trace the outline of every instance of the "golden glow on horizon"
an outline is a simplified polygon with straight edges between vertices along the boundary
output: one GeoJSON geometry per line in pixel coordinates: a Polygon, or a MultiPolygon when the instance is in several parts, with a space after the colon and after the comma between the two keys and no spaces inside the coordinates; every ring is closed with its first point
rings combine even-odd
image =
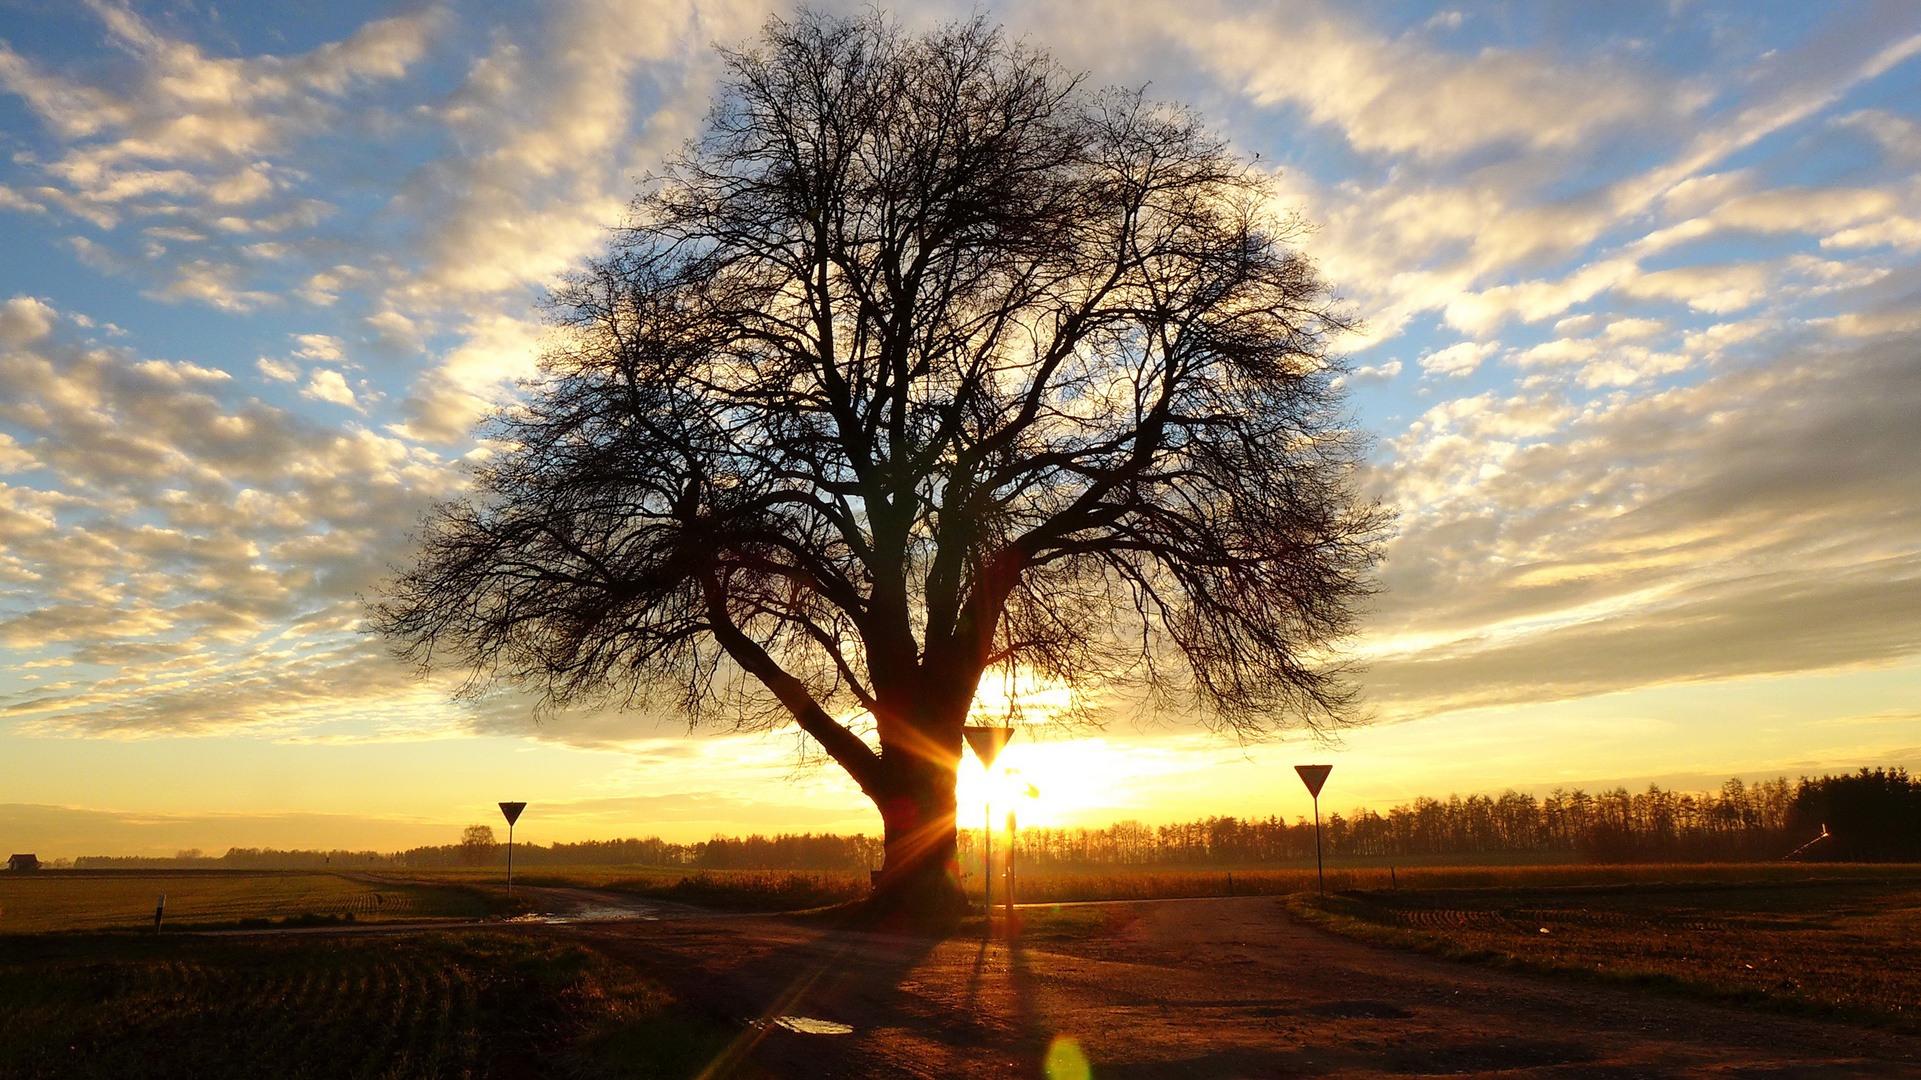
{"type": "Polygon", "coordinates": [[[1021,741],[1024,731],[1000,755],[990,776],[970,751],[962,762],[957,783],[957,814],[962,828],[980,828],[986,809],[983,797],[991,795],[994,826],[1002,829],[1008,809],[1016,811],[1020,825],[1052,827],[1108,823],[1089,818],[1126,801],[1130,783],[1146,773],[1192,766],[1165,761],[1161,769],[1155,769],[1143,756],[1163,757],[1141,748],[1116,746],[1102,737],[1039,743],[1021,741]],[[1028,795],[1030,784],[1037,794],[1028,795]]]}

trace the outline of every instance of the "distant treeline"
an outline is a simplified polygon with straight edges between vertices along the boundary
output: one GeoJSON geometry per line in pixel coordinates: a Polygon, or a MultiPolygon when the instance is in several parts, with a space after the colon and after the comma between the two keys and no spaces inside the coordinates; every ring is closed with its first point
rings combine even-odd
{"type": "MultiPolygon", "coordinates": [[[[607,865],[765,870],[864,870],[880,865],[882,844],[877,838],[823,834],[783,834],[775,836],[717,837],[705,842],[671,843],[656,837],[543,845],[515,843],[514,860],[517,867],[607,865]]],[[[235,847],[216,857],[195,850],[181,851],[174,858],[86,856],[73,860],[76,869],[203,869],[434,868],[505,865],[506,845],[450,844],[418,847],[401,852],[293,850],[235,847]]]]}
{"type": "MultiPolygon", "coordinates": [[[[1637,795],[1620,788],[1594,795],[1557,789],[1544,799],[1523,793],[1421,798],[1381,813],[1365,808],[1323,817],[1323,850],[1330,856],[1427,857],[1558,855],[1594,861],[1712,861],[1780,859],[1794,853],[1817,861],[1921,861],[1921,784],[1905,770],[1863,769],[1852,775],[1748,783],[1730,778],[1717,792],[1679,793],[1652,786],[1637,795]]],[[[1103,828],[1024,828],[1019,838],[1020,859],[1032,869],[1256,866],[1296,862],[1314,857],[1314,826],[1308,819],[1213,817],[1156,827],[1129,820],[1103,828]]],[[[882,842],[864,835],[782,834],[678,844],[653,838],[515,846],[516,866],[627,865],[708,869],[860,871],[881,865],[882,842]]],[[[466,843],[419,847],[395,853],[234,848],[218,857],[188,850],[173,858],[81,857],[75,868],[200,868],[279,869],[504,865],[505,846],[466,843]]],[[[979,830],[961,832],[962,859],[978,859],[979,830]]]]}
{"type": "MultiPolygon", "coordinates": [[[[1381,813],[1364,808],[1323,817],[1323,852],[1336,856],[1438,857],[1543,854],[1606,862],[1772,860],[1798,851],[1809,860],[1862,861],[1921,860],[1921,784],[1902,770],[1863,770],[1853,775],[1748,784],[1737,778],[1726,781],[1718,792],[1678,793],[1653,785],[1638,795],[1621,788],[1596,794],[1558,789],[1543,799],[1510,790],[1498,796],[1420,798],[1381,813]],[[1816,842],[1825,827],[1831,835],[1816,842]]],[[[1224,866],[1276,864],[1311,859],[1315,852],[1314,825],[1308,820],[1213,818],[1155,827],[1124,821],[1106,828],[1021,829],[1019,858],[1029,867],[1066,869],[1123,866],[1224,866]]],[[[968,834],[963,859],[971,855],[977,833],[968,834]]]]}

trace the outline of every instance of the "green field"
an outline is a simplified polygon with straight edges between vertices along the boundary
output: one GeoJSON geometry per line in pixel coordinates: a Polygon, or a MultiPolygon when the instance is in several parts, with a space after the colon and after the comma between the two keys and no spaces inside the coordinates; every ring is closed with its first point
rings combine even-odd
{"type": "Polygon", "coordinates": [[[1695,877],[1686,871],[1720,868],[1669,868],[1666,875],[1640,884],[1574,884],[1348,890],[1320,899],[1300,893],[1289,904],[1295,917],[1363,940],[1524,970],[1573,975],[1794,1012],[1861,1021],[1909,1032],[1921,1031],[1921,953],[1913,945],[1921,933],[1921,867],[1855,866],[1843,868],[1754,868],[1745,876],[1695,877]]]}
{"type": "Polygon", "coordinates": [[[662,989],[579,945],[508,933],[467,932],[372,938],[61,935],[0,938],[0,1075],[10,1080],[237,1077],[409,1080],[497,1077],[675,1077],[692,1075],[728,1040],[729,1032],[682,1016],[662,989]]]}
{"type": "Polygon", "coordinates": [[[315,918],[367,921],[481,917],[501,907],[485,892],[455,884],[422,884],[350,877],[332,873],[303,871],[116,871],[82,870],[0,875],[0,935],[150,926],[159,895],[166,895],[165,928],[181,928],[235,925],[246,921],[315,918]]]}

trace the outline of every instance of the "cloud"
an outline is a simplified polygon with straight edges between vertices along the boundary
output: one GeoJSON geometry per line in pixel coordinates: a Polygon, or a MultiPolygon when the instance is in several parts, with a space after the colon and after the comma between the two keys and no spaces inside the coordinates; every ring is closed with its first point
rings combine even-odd
{"type": "Polygon", "coordinates": [[[1921,511],[1906,493],[1921,488],[1921,431],[1910,420],[1921,403],[1921,371],[1911,363],[1912,337],[1849,347],[1828,346],[1803,333],[1777,337],[1770,362],[1731,370],[1695,385],[1578,407],[1549,395],[1500,402],[1489,395],[1437,407],[1394,446],[1394,462],[1383,478],[1390,499],[1404,508],[1403,535],[1392,550],[1368,686],[1385,708],[1428,712],[1479,704],[1552,700],[1683,679],[1700,680],[1888,662],[1921,649],[1921,554],[1914,549],[1921,511]]]}
{"type": "Polygon", "coordinates": [[[394,430],[406,437],[432,443],[465,442],[475,423],[508,396],[516,380],[534,375],[546,329],[535,319],[496,314],[470,320],[461,330],[462,343],[445,354],[437,365],[419,379],[405,405],[407,421],[394,430]]]}
{"type": "Polygon", "coordinates": [[[195,260],[176,267],[174,280],[154,294],[165,300],[194,300],[222,310],[242,313],[278,302],[281,298],[273,292],[244,288],[239,283],[244,273],[240,267],[232,264],[219,264],[204,260],[195,260]]]}
{"type": "Polygon", "coordinates": [[[17,348],[32,344],[50,333],[57,314],[51,306],[34,297],[17,296],[8,300],[0,309],[0,342],[10,347],[17,348]]]}
{"type": "Polygon", "coordinates": [[[186,849],[199,848],[216,857],[231,847],[268,847],[280,849],[330,850],[340,848],[394,850],[453,842],[458,837],[459,819],[425,820],[419,817],[306,813],[167,813],[28,803],[0,803],[0,828],[20,846],[46,859],[101,855],[133,855],[167,859],[186,849]]]}
{"type": "Polygon", "coordinates": [[[471,64],[464,84],[432,113],[458,135],[463,151],[419,172],[398,201],[426,223],[418,239],[425,265],[395,287],[413,305],[432,305],[544,284],[605,245],[607,228],[620,219],[632,195],[632,176],[693,135],[718,70],[708,42],[738,40],[752,30],[764,8],[751,2],[702,5],[674,0],[652,4],[646,18],[634,18],[630,6],[617,0],[569,0],[530,33],[503,32],[491,51],[471,64]],[[663,99],[652,115],[636,116],[636,103],[643,94],[663,99]]]}
{"type": "MultiPolygon", "coordinates": [[[[68,656],[93,670],[74,675],[71,687],[22,691],[0,702],[0,714],[26,719],[46,730],[134,733],[201,731],[295,723],[378,700],[437,713],[444,690],[419,684],[358,633],[358,596],[377,583],[425,506],[465,483],[455,464],[393,438],[357,428],[328,426],[239,395],[227,373],[86,343],[60,314],[41,301],[17,297],[0,309],[0,422],[10,429],[7,458],[51,473],[54,492],[0,486],[0,581],[0,637],[24,659],[68,656]],[[136,650],[111,656],[109,646],[136,650]]],[[[310,386],[355,401],[337,371],[318,371],[310,386]]],[[[326,353],[332,339],[302,342],[306,351],[326,353]]]]}
{"type": "Polygon", "coordinates": [[[1461,342],[1421,357],[1420,363],[1424,371],[1432,374],[1451,377],[1460,377],[1468,375],[1475,371],[1485,358],[1500,348],[1498,340],[1484,343],[1461,342]]]}
{"type": "Polygon", "coordinates": [[[1900,160],[1921,159],[1921,126],[1911,119],[1895,115],[1884,110],[1866,109],[1855,111],[1833,119],[1837,127],[1852,128],[1866,133],[1889,155],[1900,160]]]}
{"type": "Polygon", "coordinates": [[[1312,122],[1334,126],[1359,151],[1432,161],[1457,157],[1488,145],[1510,144],[1541,151],[1588,146],[1600,133],[1632,123],[1642,126],[1680,118],[1706,102],[1703,93],[1658,86],[1657,81],[1610,61],[1576,61],[1532,51],[1486,48],[1470,56],[1434,48],[1414,37],[1388,38],[1315,3],[1248,6],[1206,2],[1139,6],[1133,17],[1150,21],[1189,47],[1200,62],[1239,87],[1255,104],[1298,106],[1312,122]]]}
{"type": "Polygon", "coordinates": [[[348,38],[294,57],[261,56],[242,59],[212,57],[190,42],[163,36],[124,3],[92,0],[87,5],[103,24],[109,38],[134,61],[132,84],[120,92],[48,71],[0,43],[0,84],[23,100],[57,136],[75,145],[44,168],[72,199],[104,208],[150,201],[155,195],[186,202],[161,210],[184,214],[196,203],[211,207],[247,205],[267,200],[296,179],[261,160],[298,138],[325,130],[338,116],[337,99],[360,86],[399,79],[424,54],[430,35],[446,16],[440,6],[370,23],[348,38]]]}
{"type": "Polygon", "coordinates": [[[329,369],[321,369],[313,372],[306,387],[302,391],[302,396],[312,400],[325,401],[346,406],[364,413],[354,395],[339,372],[329,369]]]}
{"type": "MultiPolygon", "coordinates": [[[[1915,448],[1889,417],[1915,400],[1897,361],[1921,327],[1910,263],[1921,242],[1913,119],[1890,108],[1827,116],[1914,51],[1908,12],[1868,35],[1849,13],[1763,57],[1727,36],[1690,72],[1662,68],[1702,22],[1678,7],[1641,42],[1615,37],[1573,53],[1452,11],[1392,28],[1336,4],[1056,4],[1008,14],[1106,81],[1174,87],[1275,170],[1276,199],[1322,226],[1305,247],[1372,330],[1349,348],[1383,353],[1344,376],[1367,420],[1384,429],[1375,487],[1406,511],[1369,647],[1376,698],[1397,715],[1658,683],[1884,660],[1912,647],[1907,590],[1913,511],[1876,493],[1912,489],[1915,448]],[[1847,144],[1852,157],[1808,159],[1814,145],[1847,144]],[[1412,399],[1428,409],[1397,430],[1398,412],[1412,399]]],[[[64,231],[82,263],[272,343],[166,362],[99,344],[65,301],[15,296],[0,312],[0,635],[57,684],[17,690],[0,707],[38,732],[120,737],[258,729],[288,739],[409,738],[525,730],[518,698],[454,712],[357,634],[355,597],[398,560],[421,507],[461,489],[473,421],[513,395],[544,340],[533,302],[542,286],[601,247],[641,175],[696,130],[716,73],[708,43],[746,38],[764,5],[558,0],[529,18],[426,5],[294,56],[221,56],[116,3],[91,7],[121,57],[115,67],[58,66],[0,46],[0,81],[40,118],[51,143],[17,158],[0,204],[35,229],[64,231]],[[392,728],[342,735],[329,718],[378,707],[392,728]]],[[[625,745],[637,718],[597,712],[555,719],[540,737],[581,747],[625,745]]],[[[965,11],[939,5],[903,14],[915,26],[965,11]]]]}
{"type": "Polygon", "coordinates": [[[1341,377],[1344,386],[1380,385],[1389,383],[1399,375],[1404,366],[1398,359],[1383,364],[1358,367],[1341,377]]]}

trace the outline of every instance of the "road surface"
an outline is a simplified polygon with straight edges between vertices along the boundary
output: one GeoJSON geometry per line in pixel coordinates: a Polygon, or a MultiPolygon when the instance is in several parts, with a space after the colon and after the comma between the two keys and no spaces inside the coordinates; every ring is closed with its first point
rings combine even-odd
{"type": "MultiPolygon", "coordinates": [[[[676,919],[637,923],[577,924],[569,930],[668,985],[686,1006],[737,1026],[740,1035],[710,1077],[1040,1077],[1051,1045],[1071,1038],[1099,1080],[1177,1078],[1491,1076],[1512,1080],[1613,1080],[1715,1077],[1776,1080],[1921,1076],[1921,1039],[1576,982],[1513,974],[1368,946],[1290,923],[1274,897],[1159,901],[1139,907],[1139,917],[1111,939],[1018,944],[960,939],[937,943],[826,930],[771,919],[676,919]]],[[[1073,1063],[1069,1051],[1054,1049],[1056,1065],[1073,1063]]]]}

